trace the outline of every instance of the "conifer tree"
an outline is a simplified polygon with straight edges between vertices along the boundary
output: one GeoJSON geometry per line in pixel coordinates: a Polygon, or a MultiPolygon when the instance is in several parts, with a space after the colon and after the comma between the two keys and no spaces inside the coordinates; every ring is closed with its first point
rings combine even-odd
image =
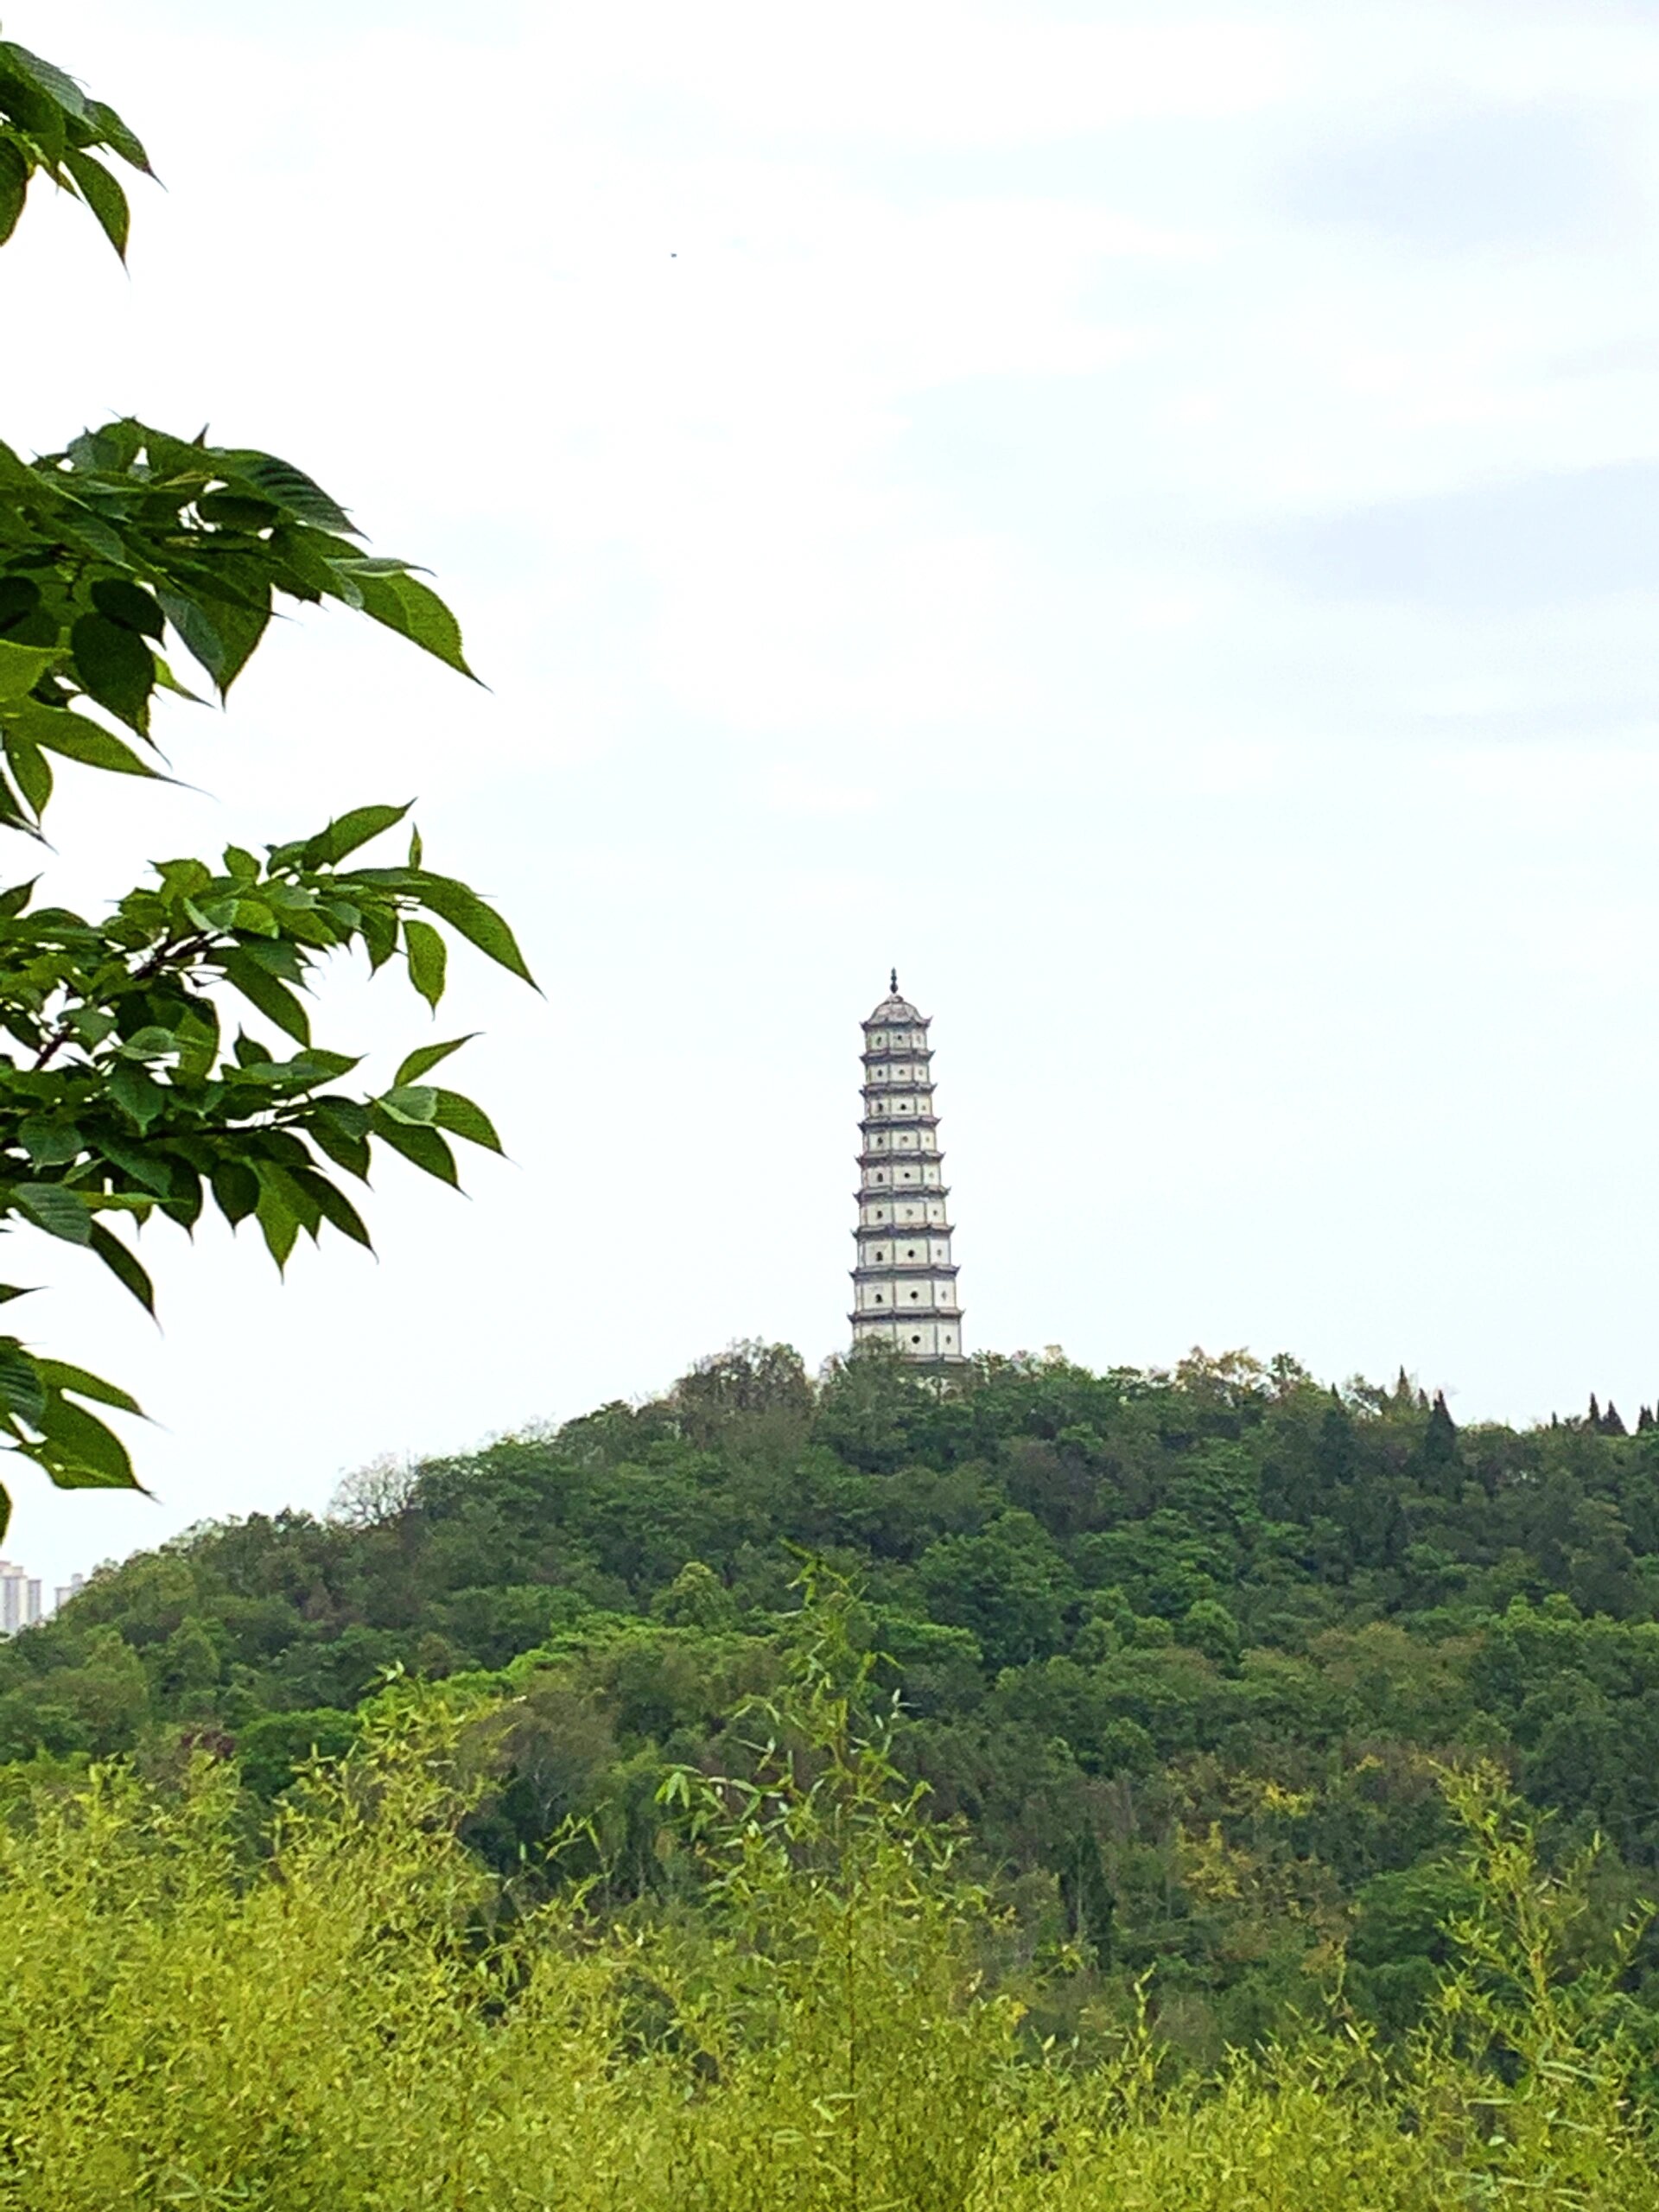
{"type": "Polygon", "coordinates": [[[1455,1460],[1457,1456],[1457,1431],[1442,1392],[1437,1391],[1429,1411],[1429,1420],[1424,1440],[1422,1456],[1426,1465],[1432,1468],[1444,1467],[1455,1460]]]}

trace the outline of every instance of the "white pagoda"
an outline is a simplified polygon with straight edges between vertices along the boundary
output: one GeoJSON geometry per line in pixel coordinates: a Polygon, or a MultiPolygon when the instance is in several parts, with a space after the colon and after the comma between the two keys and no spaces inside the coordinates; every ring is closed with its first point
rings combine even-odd
{"type": "Polygon", "coordinates": [[[963,1331],[938,1135],[928,1038],[930,1020],[899,994],[895,969],[889,994],[864,1022],[863,1104],[852,1324],[854,1349],[872,1342],[893,1345],[903,1357],[936,1367],[963,1362],[963,1331]]]}

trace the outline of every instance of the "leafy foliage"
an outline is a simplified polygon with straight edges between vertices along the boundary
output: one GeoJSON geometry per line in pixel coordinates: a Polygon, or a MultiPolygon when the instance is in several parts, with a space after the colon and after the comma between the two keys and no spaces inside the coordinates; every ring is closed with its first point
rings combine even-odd
{"type": "Polygon", "coordinates": [[[755,1780],[678,1773],[668,1789],[706,1881],[704,1911],[605,1910],[589,1883],[534,1901],[522,1874],[487,1875],[464,1840],[494,1786],[487,1755],[513,1712],[480,1692],[382,1690],[345,1756],[309,1764],[264,1838],[250,1835],[232,1766],[204,1748],[154,1779],[106,1766],[72,1782],[35,1771],[0,1827],[0,1971],[15,1999],[0,2020],[0,2157],[9,2195],[47,2212],[109,2212],[167,2202],[257,2203],[276,2212],[470,2203],[743,2212],[1084,2212],[1107,2201],[1141,2212],[1312,2212],[1338,2202],[1398,2212],[1504,2200],[1631,2212],[1659,2206],[1659,2161],[1634,2109],[1636,2056],[1609,1988],[1622,1959],[1573,1956],[1571,1935],[1590,1916],[1581,1866],[1552,1878],[1516,1801],[1479,1766],[1448,1779],[1465,1832],[1469,1909],[1428,2026],[1393,2055],[1340,2008],[1294,2040],[1181,2080],[1144,2016],[1091,2055],[1028,2031],[1024,2002],[1076,1970],[1067,1956],[1010,1972],[1007,1912],[956,1862],[893,1761],[880,1700],[846,1595],[830,1592],[791,1625],[794,1657],[766,1702],[755,1780]]]}
{"type": "MultiPolygon", "coordinates": [[[[329,956],[361,949],[373,970],[400,958],[416,993],[435,1012],[448,980],[447,928],[525,981],[530,974],[506,923],[467,885],[425,868],[417,835],[404,866],[344,864],[405,818],[407,806],[367,805],[294,842],[166,862],[100,921],[34,902],[29,882],[0,892],[0,1225],[32,1228],[88,1250],[152,1310],[149,1274],[105,1216],[164,1217],[189,1230],[209,1201],[233,1224],[252,1216],[280,1268],[302,1230],[315,1240],[326,1225],[365,1245],[368,1232],[340,1176],[366,1181],[377,1144],[452,1186],[459,1180],[451,1138],[499,1151],[489,1116],[464,1094],[422,1080],[465,1039],[416,1049],[386,1090],[364,1096],[340,1090],[357,1058],[314,1042],[303,994],[329,956]],[[283,1040],[281,1052],[239,1026],[251,1014],[283,1040]]],[[[0,827],[39,839],[62,760],[123,777],[158,776],[151,718],[158,693],[193,698],[163,653],[173,640],[223,697],[258,645],[278,603],[342,602],[468,676],[455,618],[404,561],[365,555],[346,512],[304,472],[270,454],[179,438],[127,417],[73,438],[62,452],[29,461],[0,443],[0,827]]],[[[118,253],[127,241],[127,202],[100,150],[147,173],[144,150],[119,118],[60,70],[14,44],[0,44],[0,243],[13,232],[36,172],[86,201],[118,253]]],[[[90,1405],[138,1410],[125,1391],[0,1337],[0,1439],[67,1486],[133,1484],[127,1447],[90,1405]]]]}
{"type": "Polygon", "coordinates": [[[30,182],[38,171],[86,204],[118,253],[124,257],[129,224],[126,198],[116,175],[97,156],[107,150],[135,169],[151,175],[149,162],[137,137],[110,106],[87,97],[71,76],[15,42],[0,41],[0,245],[9,239],[22,213],[30,182]]]}

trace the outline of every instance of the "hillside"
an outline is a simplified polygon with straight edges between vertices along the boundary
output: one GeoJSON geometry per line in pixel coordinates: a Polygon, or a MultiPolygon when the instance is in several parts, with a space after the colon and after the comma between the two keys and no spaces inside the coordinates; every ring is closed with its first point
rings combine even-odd
{"type": "MultiPolygon", "coordinates": [[[[1146,1970],[1160,2033],[1196,2061],[1280,2031],[1344,1949],[1350,1999],[1391,2037],[1414,2020],[1445,1955],[1444,1921],[1465,1896],[1437,1771],[1447,1760],[1491,1753],[1540,1812],[1552,1854],[1604,1833],[1591,1918],[1609,1923],[1659,1875],[1659,1430],[1599,1413],[1529,1430],[1463,1428],[1408,1386],[1324,1388],[1289,1362],[1194,1357],[1172,1373],[1090,1373],[1058,1358],[986,1359],[944,1396],[879,1360],[836,1368],[816,1385],[786,1348],[745,1346],[702,1363],[659,1401],[607,1407],[550,1433],[509,1437],[467,1457],[366,1471],[326,1521],[296,1514],[216,1524],[100,1574],[60,1617],[0,1648],[0,1758],[35,1777],[116,1752],[164,1776],[183,1740],[238,1757],[247,1786],[272,1800],[310,1748],[344,1750],[389,1669],[513,1690],[493,1787],[467,1830],[473,1849],[499,1869],[521,1866],[567,1820],[587,1825],[559,1866],[595,1873],[613,1902],[671,1892],[677,1876],[656,1791],[668,1764],[728,1768],[747,1754],[728,1720],[744,1694],[776,1681],[791,1642],[801,1553],[817,1554],[855,1585],[857,1633],[884,1654],[902,1701],[895,1751],[937,1819],[965,1822],[970,1862],[1013,1907],[1027,1959],[1075,1938],[1086,1967],[1038,2005],[1055,2029],[1127,2017],[1146,1970]]],[[[1636,2008],[1659,2012],[1659,1954],[1644,1946],[1623,1979],[1636,2008]]]]}

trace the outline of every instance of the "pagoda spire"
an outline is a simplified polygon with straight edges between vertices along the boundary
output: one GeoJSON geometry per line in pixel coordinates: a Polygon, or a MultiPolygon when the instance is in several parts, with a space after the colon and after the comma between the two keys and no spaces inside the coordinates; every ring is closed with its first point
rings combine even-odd
{"type": "Polygon", "coordinates": [[[852,1325],[854,1348],[873,1342],[892,1345],[903,1358],[932,1367],[960,1363],[963,1356],[962,1321],[935,1114],[928,1019],[899,994],[894,967],[889,993],[864,1023],[863,1102],[852,1325]]]}

